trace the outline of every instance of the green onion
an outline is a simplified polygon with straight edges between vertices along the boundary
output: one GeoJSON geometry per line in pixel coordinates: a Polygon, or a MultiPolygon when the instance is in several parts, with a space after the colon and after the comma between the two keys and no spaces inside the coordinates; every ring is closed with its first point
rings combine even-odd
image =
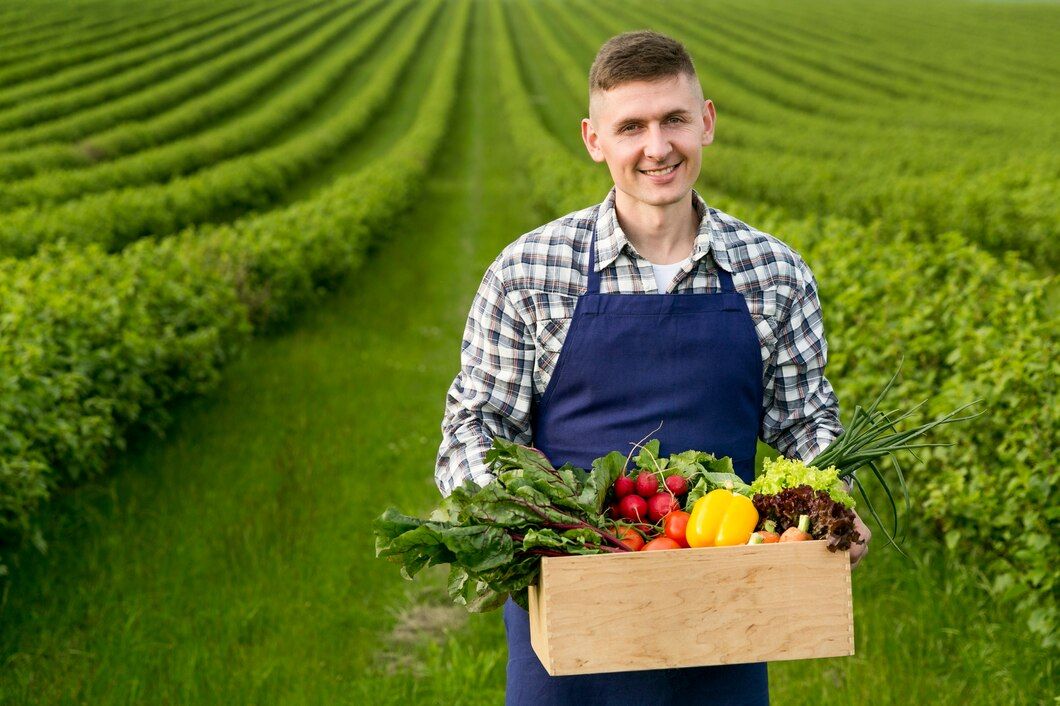
{"type": "Polygon", "coordinates": [[[927,402],[921,402],[902,414],[898,410],[880,411],[879,406],[897,378],[901,368],[901,360],[898,369],[868,409],[856,406],[851,419],[845,430],[821,453],[806,463],[822,469],[833,465],[838,469],[840,478],[848,479],[856,485],[870,512],[890,542],[903,554],[897,542],[900,531],[897,505],[891,488],[880,469],[880,462],[889,459],[895,471],[906,512],[910,511],[910,500],[907,484],[896,454],[908,450],[916,459],[916,449],[947,446],[952,444],[930,443],[912,443],[918,438],[941,425],[970,420],[982,415],[986,411],[960,416],[963,411],[981,401],[977,400],[962,406],[927,423],[902,431],[897,431],[896,424],[908,418],[927,402]],[[882,487],[889,501],[894,529],[893,535],[886,527],[872,504],[856,471],[868,467],[882,487]]]}

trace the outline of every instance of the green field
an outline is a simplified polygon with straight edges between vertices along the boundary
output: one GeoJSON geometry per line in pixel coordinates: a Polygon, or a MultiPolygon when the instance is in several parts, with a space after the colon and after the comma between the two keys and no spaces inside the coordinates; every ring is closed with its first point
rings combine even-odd
{"type": "Polygon", "coordinates": [[[879,539],[855,573],[856,657],[771,664],[770,685],[775,704],[1057,704],[1056,570],[1060,470],[1056,286],[1060,169],[1059,6],[1050,3],[676,0],[667,4],[588,0],[262,1],[144,0],[133,10],[116,0],[0,1],[0,640],[0,703],[352,703],[493,704],[503,702],[505,649],[500,613],[470,616],[446,602],[443,572],[405,583],[393,565],[374,559],[370,523],[389,504],[421,515],[439,500],[432,473],[446,389],[457,371],[464,320],[483,271],[504,245],[543,221],[603,199],[610,180],[585,154],[576,129],[586,109],[586,74],[598,45],[618,31],[650,26],[685,41],[718,112],[716,143],[706,150],[699,190],[708,202],[793,245],[819,280],[830,347],[829,372],[845,417],[884,383],[902,355],[906,365],[892,399],[907,407],[928,397],[927,416],[982,397],[989,414],[941,436],[955,444],[907,461],[913,503],[906,561],[879,539]]]}

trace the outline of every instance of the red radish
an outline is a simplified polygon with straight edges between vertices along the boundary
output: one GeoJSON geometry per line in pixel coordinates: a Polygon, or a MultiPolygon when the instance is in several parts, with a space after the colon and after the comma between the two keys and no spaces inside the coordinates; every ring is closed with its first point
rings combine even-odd
{"type": "Polygon", "coordinates": [[[640,551],[666,550],[673,549],[681,549],[681,545],[669,537],[661,536],[650,541],[643,546],[640,551]]]}
{"type": "Polygon", "coordinates": [[[640,522],[646,518],[648,513],[648,504],[643,498],[638,495],[628,495],[621,499],[618,505],[619,514],[624,518],[632,522],[640,522]]]}
{"type": "Polygon", "coordinates": [[[678,509],[679,505],[674,497],[668,493],[660,492],[649,498],[647,505],[650,519],[657,522],[671,512],[678,509]]]}
{"type": "Polygon", "coordinates": [[[635,483],[636,492],[640,496],[646,499],[651,497],[659,492],[659,481],[657,477],[648,471],[643,471],[638,476],[635,483]]]}
{"type": "Polygon", "coordinates": [[[616,479],[613,487],[615,497],[619,499],[623,498],[631,494],[634,489],[634,482],[629,476],[623,475],[616,479]]]}
{"type": "Polygon", "coordinates": [[[675,474],[667,477],[665,481],[666,488],[675,495],[681,495],[687,493],[689,488],[687,481],[684,477],[675,474]]]}

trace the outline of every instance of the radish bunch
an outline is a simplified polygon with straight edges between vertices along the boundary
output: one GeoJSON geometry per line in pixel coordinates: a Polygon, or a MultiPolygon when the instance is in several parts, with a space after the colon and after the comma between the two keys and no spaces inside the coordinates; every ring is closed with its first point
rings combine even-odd
{"type": "Polygon", "coordinates": [[[660,481],[660,474],[642,468],[635,478],[624,474],[618,477],[612,487],[613,503],[611,507],[612,517],[638,523],[648,522],[657,523],[670,512],[680,509],[689,488],[685,478],[676,474],[667,476],[664,481],[660,481]]]}

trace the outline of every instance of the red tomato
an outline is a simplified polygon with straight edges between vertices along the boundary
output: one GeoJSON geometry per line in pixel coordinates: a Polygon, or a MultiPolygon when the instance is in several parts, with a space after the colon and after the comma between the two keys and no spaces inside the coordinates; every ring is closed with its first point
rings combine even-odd
{"type": "Polygon", "coordinates": [[[686,528],[690,517],[689,513],[677,510],[669,513],[663,519],[664,535],[675,541],[682,547],[689,547],[686,537],[686,528]]]}
{"type": "Polygon", "coordinates": [[[644,545],[641,551],[666,550],[682,548],[681,545],[669,537],[661,536],[662,537],[657,537],[644,545]]]}
{"type": "Polygon", "coordinates": [[[636,530],[631,527],[626,527],[617,533],[617,537],[632,551],[638,551],[644,546],[645,541],[641,535],[636,530]]]}

